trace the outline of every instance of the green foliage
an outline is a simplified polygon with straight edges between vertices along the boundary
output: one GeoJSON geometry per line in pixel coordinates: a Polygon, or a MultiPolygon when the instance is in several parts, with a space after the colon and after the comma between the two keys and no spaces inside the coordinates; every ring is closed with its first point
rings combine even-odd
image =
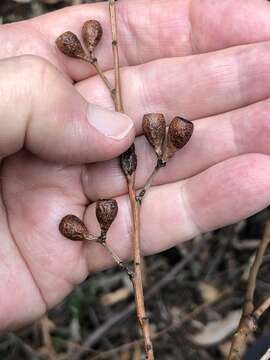
{"type": "Polygon", "coordinates": [[[89,305],[93,305],[95,304],[97,299],[97,295],[99,291],[100,290],[97,282],[92,280],[88,281],[81,286],[77,287],[69,297],[67,301],[67,308],[69,313],[72,318],[76,317],[77,318],[81,318],[85,310],[89,308],[89,305]]]}

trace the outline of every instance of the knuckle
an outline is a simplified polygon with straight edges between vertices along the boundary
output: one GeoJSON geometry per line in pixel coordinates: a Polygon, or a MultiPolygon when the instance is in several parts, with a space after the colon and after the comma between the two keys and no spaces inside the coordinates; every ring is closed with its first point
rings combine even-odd
{"type": "Polygon", "coordinates": [[[45,59],[41,57],[33,55],[24,55],[17,58],[18,63],[19,61],[18,68],[23,71],[24,79],[29,84],[35,87],[40,86],[40,85],[44,86],[44,83],[47,83],[49,79],[50,79],[54,69],[52,65],[45,59]]]}

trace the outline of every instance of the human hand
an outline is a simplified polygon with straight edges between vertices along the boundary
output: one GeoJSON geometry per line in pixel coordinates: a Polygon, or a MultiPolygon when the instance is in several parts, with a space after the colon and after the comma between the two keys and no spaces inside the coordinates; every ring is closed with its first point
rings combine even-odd
{"type": "MultiPolygon", "coordinates": [[[[141,187],[154,166],[156,156],[141,134],[141,115],[150,112],[164,112],[168,121],[176,114],[194,120],[195,130],[190,143],[174,157],[156,179],[155,185],[147,195],[142,206],[142,248],[145,255],[157,252],[209,230],[235,222],[260,210],[269,204],[270,165],[268,140],[270,129],[269,77],[268,73],[270,28],[269,22],[270,4],[265,1],[243,0],[213,0],[154,0],[150,3],[145,0],[119,2],[119,35],[124,102],[127,114],[134,119],[137,133],[136,144],[138,157],[137,186],[141,187]]],[[[132,140],[132,129],[122,141],[116,141],[97,133],[85,120],[86,103],[77,91],[89,102],[113,109],[110,97],[100,80],[89,66],[77,60],[67,58],[55,49],[54,41],[63,31],[70,30],[78,34],[82,23],[91,18],[99,20],[104,28],[104,37],[96,52],[102,67],[111,76],[110,30],[106,3],[64,9],[30,21],[0,27],[1,59],[27,53],[38,55],[53,63],[66,77],[66,81],[45,61],[31,57],[1,60],[0,82],[4,100],[0,108],[0,149],[3,160],[1,172],[2,198],[0,264],[1,279],[0,288],[0,322],[2,330],[31,322],[64,298],[76,284],[82,281],[90,272],[99,270],[111,265],[111,260],[104,249],[96,244],[72,243],[58,233],[58,223],[65,214],[72,213],[82,217],[93,234],[97,228],[92,202],[102,197],[115,197],[119,205],[118,216],[108,235],[108,240],[121,258],[129,258],[131,251],[129,203],[126,194],[126,184],[116,159],[87,165],[80,164],[113,158],[126,149],[132,140]],[[77,80],[76,91],[68,81],[77,80]]],[[[109,123],[116,121],[126,129],[127,118],[107,113],[109,123]]],[[[92,116],[95,122],[102,121],[101,110],[90,106],[97,114],[92,116]]]]}

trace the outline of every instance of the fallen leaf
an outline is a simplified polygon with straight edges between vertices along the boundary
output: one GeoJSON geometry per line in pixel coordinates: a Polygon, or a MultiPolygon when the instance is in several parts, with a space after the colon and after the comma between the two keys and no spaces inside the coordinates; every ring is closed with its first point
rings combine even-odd
{"type": "Polygon", "coordinates": [[[110,306],[115,304],[121,301],[125,300],[130,296],[131,292],[129,288],[125,287],[124,287],[115,291],[102,296],[101,299],[101,303],[106,306],[110,306]]]}
{"type": "Polygon", "coordinates": [[[216,321],[210,322],[205,326],[203,330],[195,335],[189,336],[189,340],[195,344],[206,347],[211,346],[218,344],[224,340],[230,335],[237,329],[242,312],[241,310],[236,310],[231,312],[224,318],[220,320],[216,321]]]}
{"type": "Polygon", "coordinates": [[[204,282],[202,282],[199,284],[199,288],[202,297],[205,302],[212,302],[218,299],[220,291],[215,287],[212,284],[204,282]]]}
{"type": "Polygon", "coordinates": [[[270,348],[266,353],[260,360],[269,360],[270,358],[270,348]]]}

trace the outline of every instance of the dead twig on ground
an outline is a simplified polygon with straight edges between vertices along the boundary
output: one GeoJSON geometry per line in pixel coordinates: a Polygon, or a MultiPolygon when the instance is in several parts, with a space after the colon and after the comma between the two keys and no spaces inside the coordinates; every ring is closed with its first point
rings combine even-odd
{"type": "Polygon", "coordinates": [[[270,348],[265,354],[260,360],[269,360],[270,358],[270,348]]]}
{"type": "Polygon", "coordinates": [[[254,300],[254,296],[256,287],[256,281],[259,269],[262,263],[264,255],[270,242],[270,217],[266,223],[265,228],[264,235],[261,241],[258,249],[252,266],[250,270],[243,308],[243,313],[239,325],[238,329],[235,335],[234,335],[228,360],[240,360],[242,355],[243,350],[245,346],[248,335],[253,332],[257,330],[257,322],[262,315],[270,306],[270,297],[267,299],[255,310],[254,300]]]}
{"type": "Polygon", "coordinates": [[[43,348],[39,351],[49,359],[47,360],[56,360],[57,358],[56,352],[55,352],[50,334],[51,330],[53,330],[55,327],[54,323],[46,316],[45,316],[40,320],[41,336],[42,334],[43,348]]]}

